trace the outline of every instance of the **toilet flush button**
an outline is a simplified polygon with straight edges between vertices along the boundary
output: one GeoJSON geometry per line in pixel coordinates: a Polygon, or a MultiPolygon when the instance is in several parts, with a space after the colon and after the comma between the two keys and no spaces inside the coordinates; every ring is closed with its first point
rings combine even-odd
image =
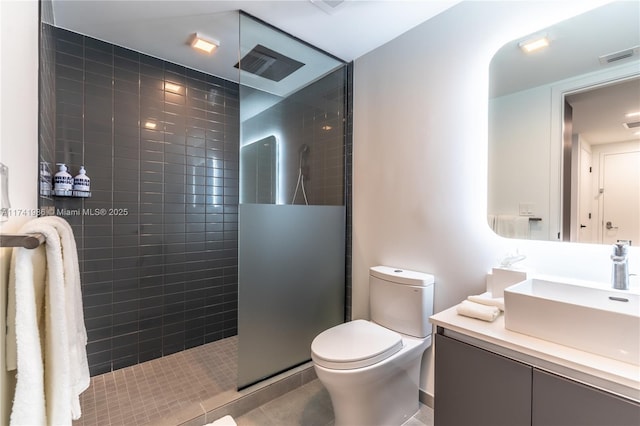
{"type": "Polygon", "coordinates": [[[401,273],[404,271],[400,269],[397,269],[393,271],[396,273],[401,273]]]}

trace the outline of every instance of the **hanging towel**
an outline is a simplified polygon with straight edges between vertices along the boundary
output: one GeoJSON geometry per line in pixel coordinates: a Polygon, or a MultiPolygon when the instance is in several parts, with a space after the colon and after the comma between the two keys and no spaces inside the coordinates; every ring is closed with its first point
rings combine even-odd
{"type": "Polygon", "coordinates": [[[21,425],[46,425],[44,397],[44,368],[42,357],[43,337],[39,331],[45,327],[43,304],[45,296],[46,255],[44,245],[31,250],[18,248],[14,249],[11,261],[7,311],[6,365],[8,372],[20,368],[16,386],[10,424],[21,425]]]}
{"type": "Polygon", "coordinates": [[[509,238],[529,239],[530,237],[529,217],[525,216],[505,215],[498,215],[495,220],[496,232],[501,236],[509,238]]]}
{"type": "Polygon", "coordinates": [[[80,416],[79,394],[87,388],[89,375],[86,359],[86,331],[84,327],[76,246],[71,229],[63,219],[47,217],[33,220],[22,226],[21,233],[42,233],[47,243],[35,249],[15,248],[13,252],[9,291],[7,327],[7,366],[8,370],[17,369],[16,391],[10,420],[12,425],[67,425],[80,416]]]}
{"type": "Polygon", "coordinates": [[[72,419],[78,419],[81,415],[81,411],[79,395],[90,386],[90,377],[86,350],[87,334],[84,322],[80,276],[77,249],[72,229],[67,221],[57,216],[41,217],[41,221],[54,227],[59,235],[62,249],[64,273],[64,285],[69,345],[69,354],[71,389],[72,419]]]}
{"type": "Polygon", "coordinates": [[[491,230],[496,231],[496,215],[490,214],[488,214],[487,217],[488,224],[491,230]]]}

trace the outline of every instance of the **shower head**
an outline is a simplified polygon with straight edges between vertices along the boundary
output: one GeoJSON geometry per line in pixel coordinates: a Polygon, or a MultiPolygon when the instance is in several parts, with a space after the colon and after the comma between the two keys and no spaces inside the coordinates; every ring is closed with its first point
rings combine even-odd
{"type": "Polygon", "coordinates": [[[302,144],[299,149],[299,153],[298,157],[299,161],[299,169],[302,170],[303,163],[306,163],[307,158],[310,150],[309,146],[306,144],[302,144]]]}

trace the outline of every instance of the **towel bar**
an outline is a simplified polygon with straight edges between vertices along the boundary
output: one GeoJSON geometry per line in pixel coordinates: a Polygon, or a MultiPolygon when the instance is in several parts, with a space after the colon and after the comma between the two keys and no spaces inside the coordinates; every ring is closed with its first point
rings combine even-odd
{"type": "Polygon", "coordinates": [[[45,242],[45,238],[43,234],[37,233],[31,234],[0,234],[0,247],[21,247],[29,249],[33,249],[36,248],[45,242]]]}

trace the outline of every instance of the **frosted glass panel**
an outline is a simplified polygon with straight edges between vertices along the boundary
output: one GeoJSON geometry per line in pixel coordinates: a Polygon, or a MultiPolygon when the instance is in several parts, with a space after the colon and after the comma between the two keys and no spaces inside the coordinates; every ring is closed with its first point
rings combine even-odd
{"type": "Polygon", "coordinates": [[[345,206],[320,206],[241,204],[239,210],[239,336],[238,382],[240,388],[310,360],[310,344],[314,337],[322,331],[344,321],[345,257],[345,206]]]}
{"type": "Polygon", "coordinates": [[[238,386],[242,388],[310,360],[310,344],[317,334],[344,321],[345,281],[345,132],[344,123],[346,71],[345,63],[241,12],[239,57],[240,137],[239,175],[240,201],[238,213],[238,337],[238,386]]]}

